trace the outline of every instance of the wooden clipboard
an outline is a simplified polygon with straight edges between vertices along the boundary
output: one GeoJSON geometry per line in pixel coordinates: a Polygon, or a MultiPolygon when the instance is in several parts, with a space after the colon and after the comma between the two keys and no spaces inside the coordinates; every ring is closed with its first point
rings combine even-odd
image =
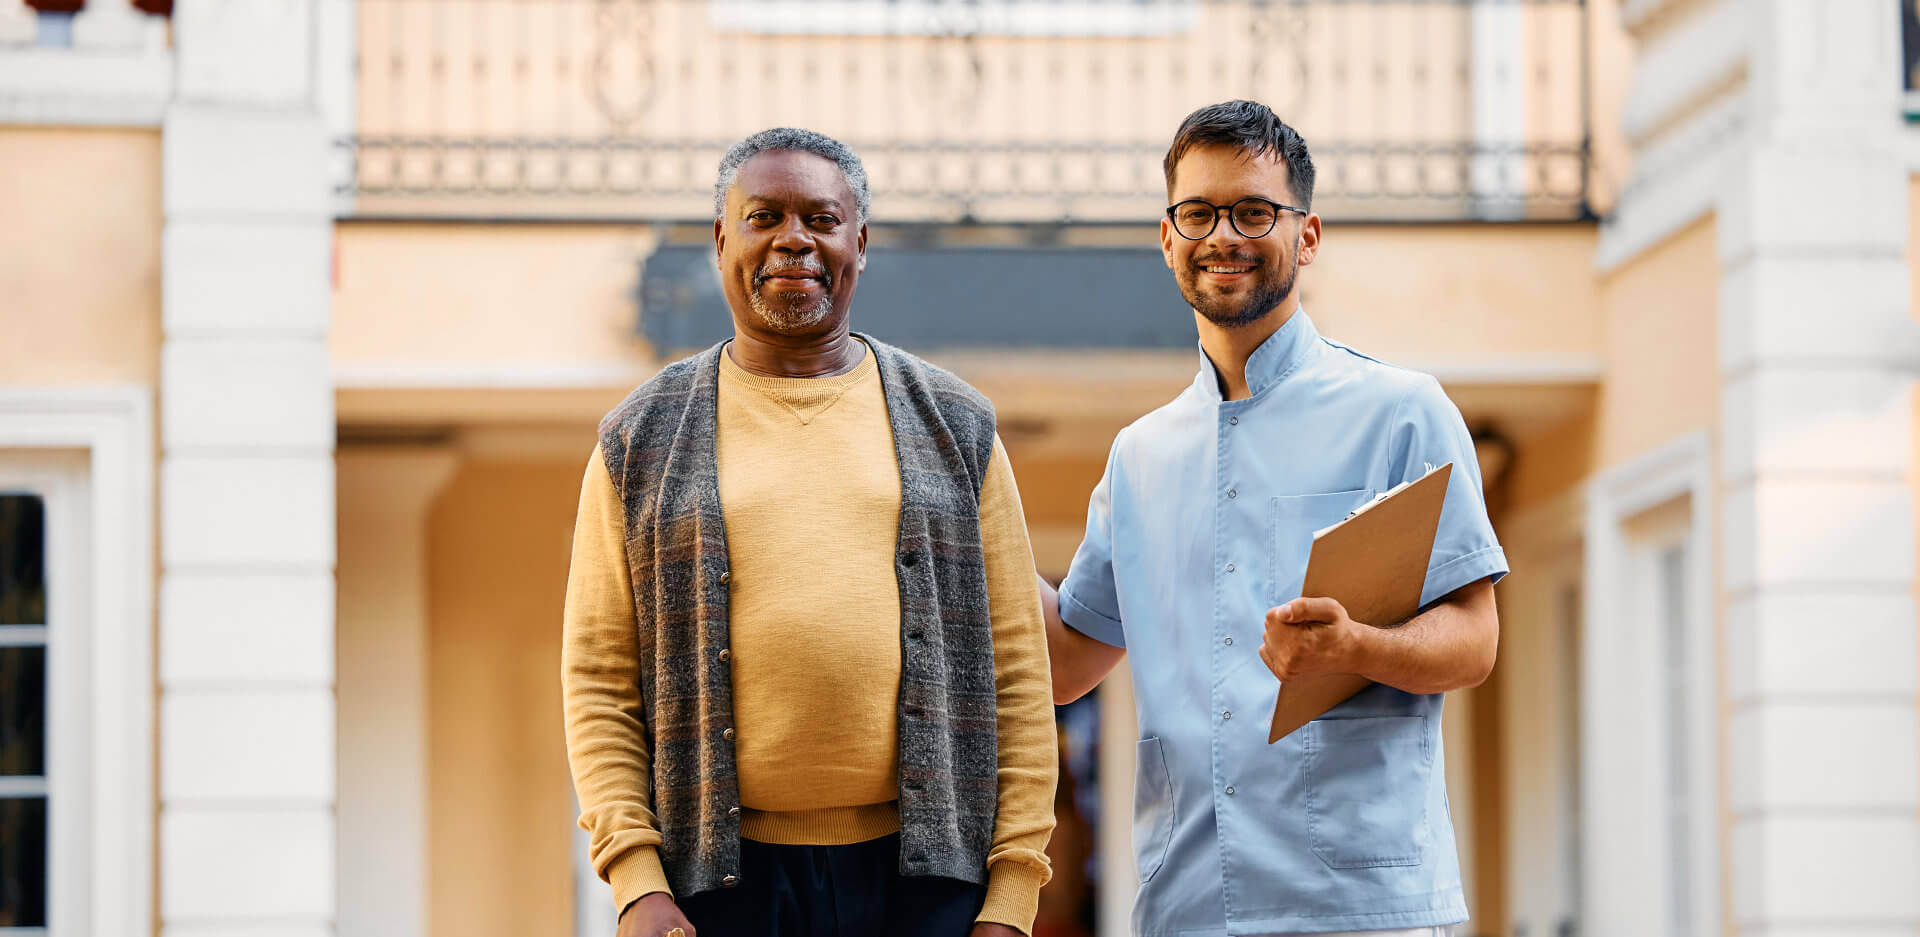
{"type": "MultiPolygon", "coordinates": [[[[1333,598],[1341,603],[1354,621],[1380,627],[1395,627],[1417,614],[1452,468],[1451,461],[1369,503],[1342,522],[1315,533],[1301,596],[1333,598]]],[[[1353,674],[1324,674],[1287,681],[1279,689],[1268,740],[1272,744],[1364,689],[1371,681],[1353,674]]]]}

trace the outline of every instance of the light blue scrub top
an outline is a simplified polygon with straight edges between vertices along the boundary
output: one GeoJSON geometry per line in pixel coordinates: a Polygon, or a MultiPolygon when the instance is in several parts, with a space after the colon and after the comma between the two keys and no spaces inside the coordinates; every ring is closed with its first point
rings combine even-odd
{"type": "Polygon", "coordinates": [[[1454,464],[1422,598],[1428,604],[1480,579],[1499,579],[1509,567],[1487,517],[1472,440],[1459,412],[1432,377],[1381,363],[1320,336],[1303,309],[1255,351],[1246,367],[1250,398],[1225,402],[1206,357],[1191,387],[1119,433],[1089,507],[1087,532],[1060,591],[1064,622],[1094,639],[1127,649],[1139,720],[1134,845],[1142,885],[1134,906],[1134,932],[1142,937],[1228,937],[1423,927],[1461,922],[1467,917],[1444,782],[1440,695],[1415,695],[1377,684],[1272,746],[1265,741],[1279,682],[1258,657],[1266,610],[1300,595],[1313,531],[1340,521],[1375,495],[1449,461],[1454,464]]]}

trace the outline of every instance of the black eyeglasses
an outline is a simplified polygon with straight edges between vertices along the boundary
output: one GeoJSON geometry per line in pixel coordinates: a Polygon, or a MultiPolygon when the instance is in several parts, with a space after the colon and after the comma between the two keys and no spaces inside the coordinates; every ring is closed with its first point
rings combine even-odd
{"type": "Polygon", "coordinates": [[[1227,211],[1232,227],[1243,237],[1255,239],[1265,236],[1274,228],[1281,212],[1290,211],[1305,215],[1305,210],[1257,197],[1247,197],[1228,205],[1217,205],[1201,199],[1189,199],[1177,203],[1166,210],[1168,217],[1177,233],[1188,240],[1201,240],[1212,234],[1217,226],[1220,211],[1227,211]]]}

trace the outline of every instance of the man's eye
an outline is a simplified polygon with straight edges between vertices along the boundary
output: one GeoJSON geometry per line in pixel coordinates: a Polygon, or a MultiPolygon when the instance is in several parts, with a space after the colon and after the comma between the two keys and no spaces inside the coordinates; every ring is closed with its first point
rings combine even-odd
{"type": "Polygon", "coordinates": [[[837,217],[825,214],[812,216],[811,222],[816,228],[825,229],[830,229],[837,226],[840,223],[837,217]]]}
{"type": "Polygon", "coordinates": [[[748,220],[757,225],[764,226],[777,222],[778,217],[775,213],[765,210],[758,210],[749,214],[748,220]]]}
{"type": "Polygon", "coordinates": [[[1213,214],[1212,210],[1195,207],[1191,207],[1180,211],[1180,219],[1186,222],[1197,223],[1206,221],[1213,214]]]}

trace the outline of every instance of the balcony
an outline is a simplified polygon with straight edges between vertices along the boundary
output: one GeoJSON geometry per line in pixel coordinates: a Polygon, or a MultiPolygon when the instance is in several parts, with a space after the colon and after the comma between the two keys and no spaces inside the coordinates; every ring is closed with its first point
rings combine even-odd
{"type": "Polygon", "coordinates": [[[1165,203],[1160,160],[1179,119],[1196,106],[1238,96],[1266,101],[1306,135],[1321,168],[1315,208],[1339,221],[1564,221],[1590,218],[1589,10],[1581,0],[359,0],[351,5],[354,52],[335,157],[340,215],[351,218],[709,222],[714,167],[729,142],[764,126],[803,125],[846,140],[869,166],[878,222],[1033,224],[1151,222],[1165,203]]]}

